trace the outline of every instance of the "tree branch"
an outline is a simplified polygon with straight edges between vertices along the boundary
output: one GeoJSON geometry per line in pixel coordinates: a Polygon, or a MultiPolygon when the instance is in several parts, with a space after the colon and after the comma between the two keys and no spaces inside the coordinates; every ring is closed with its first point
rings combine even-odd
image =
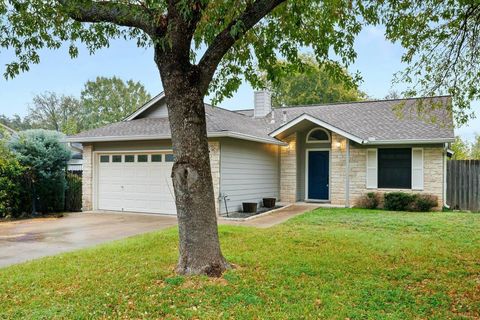
{"type": "Polygon", "coordinates": [[[73,19],[80,22],[95,23],[103,22],[112,23],[120,26],[138,28],[142,30],[151,36],[157,36],[162,35],[166,32],[167,26],[166,16],[162,15],[157,20],[148,9],[143,6],[135,4],[124,4],[112,1],[88,1],[66,0],[58,0],[68,15],[73,19]]]}
{"type": "Polygon", "coordinates": [[[218,34],[206,51],[199,63],[198,66],[202,75],[201,80],[201,86],[206,90],[213,76],[218,65],[223,57],[235,43],[239,39],[265,16],[286,0],[256,0],[253,4],[249,5],[241,15],[235,19],[222,31],[218,34]],[[234,34],[232,34],[233,27],[240,27],[241,31],[234,34]]]}

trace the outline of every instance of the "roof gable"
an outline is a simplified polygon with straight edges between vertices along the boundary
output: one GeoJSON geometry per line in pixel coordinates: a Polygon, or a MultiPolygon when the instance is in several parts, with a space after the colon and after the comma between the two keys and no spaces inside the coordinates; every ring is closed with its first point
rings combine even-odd
{"type": "MultiPolygon", "coordinates": [[[[257,118],[247,115],[242,112],[236,112],[205,104],[207,127],[207,133],[209,137],[229,137],[275,144],[284,144],[278,138],[294,129],[297,124],[307,121],[330,130],[359,143],[365,144],[440,143],[454,141],[453,122],[449,106],[450,102],[450,97],[431,97],[414,99],[368,101],[310,106],[303,106],[273,109],[270,114],[262,118],[257,118]],[[423,113],[419,113],[416,105],[417,101],[425,101],[437,104],[435,109],[424,108],[423,113]],[[437,118],[436,122],[426,121],[424,115],[432,115],[437,118]],[[400,113],[398,109],[399,104],[403,105],[400,113]]],[[[123,121],[100,128],[81,133],[69,139],[69,141],[81,142],[98,141],[166,139],[170,139],[170,127],[165,97],[162,92],[123,121]]]]}
{"type": "Polygon", "coordinates": [[[168,116],[167,106],[164,92],[162,92],[156,96],[139,108],[133,113],[124,119],[123,121],[129,121],[137,119],[146,118],[167,118],[168,116]]]}

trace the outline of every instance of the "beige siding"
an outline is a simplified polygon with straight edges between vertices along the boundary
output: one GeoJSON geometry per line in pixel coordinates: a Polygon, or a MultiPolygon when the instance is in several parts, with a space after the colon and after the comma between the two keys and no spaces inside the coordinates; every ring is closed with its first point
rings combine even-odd
{"type": "MultiPolygon", "coordinates": [[[[220,168],[220,190],[222,194],[228,196],[227,205],[229,212],[239,211],[243,202],[255,202],[260,203],[263,197],[279,197],[278,158],[278,146],[233,139],[221,139],[220,168]]],[[[226,212],[223,198],[220,203],[222,213],[226,212]]]]}
{"type": "Polygon", "coordinates": [[[217,216],[219,213],[219,203],[218,199],[219,197],[220,179],[220,143],[217,141],[209,142],[209,152],[211,168],[212,180],[214,192],[215,205],[217,216]]]}
{"type": "Polygon", "coordinates": [[[91,144],[83,144],[83,162],[82,185],[82,211],[89,211],[93,210],[93,149],[91,144]]]}
{"type": "Polygon", "coordinates": [[[164,99],[162,101],[151,107],[142,113],[139,118],[164,118],[168,117],[168,113],[167,106],[164,99]]]}
{"type": "Polygon", "coordinates": [[[287,144],[288,142],[288,146],[284,146],[280,147],[280,200],[283,202],[289,202],[294,203],[297,199],[297,157],[296,148],[297,134],[295,133],[283,139],[287,144]]]}
{"type": "Polygon", "coordinates": [[[331,136],[332,140],[331,157],[331,166],[330,173],[331,171],[330,184],[330,200],[331,204],[338,205],[345,205],[346,193],[346,138],[332,132],[331,136]]]}

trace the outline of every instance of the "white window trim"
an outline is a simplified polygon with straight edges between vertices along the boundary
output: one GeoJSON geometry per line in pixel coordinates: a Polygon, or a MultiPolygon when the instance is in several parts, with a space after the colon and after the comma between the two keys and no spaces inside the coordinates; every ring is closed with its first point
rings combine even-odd
{"type": "Polygon", "coordinates": [[[411,175],[411,189],[420,191],[424,190],[424,149],[422,148],[412,148],[412,156],[411,175]],[[416,187],[413,182],[414,176],[414,171],[417,169],[421,169],[421,187],[416,187]],[[421,168],[415,168],[414,165],[414,151],[421,151],[421,168]]]}
{"type": "Polygon", "coordinates": [[[306,143],[326,143],[331,142],[331,136],[328,131],[323,128],[319,128],[318,127],[311,129],[306,136],[306,143]],[[311,133],[313,133],[315,131],[320,131],[320,130],[325,132],[328,138],[327,140],[321,140],[311,141],[309,140],[311,133]]]}
{"type": "Polygon", "coordinates": [[[366,154],[366,178],[365,176],[366,182],[366,189],[378,189],[378,149],[376,148],[368,148],[366,154]],[[375,177],[376,181],[375,186],[370,186],[369,183],[369,169],[375,169],[375,177]],[[372,151],[376,152],[375,153],[375,163],[373,167],[369,162],[369,152],[371,152],[372,151]]]}

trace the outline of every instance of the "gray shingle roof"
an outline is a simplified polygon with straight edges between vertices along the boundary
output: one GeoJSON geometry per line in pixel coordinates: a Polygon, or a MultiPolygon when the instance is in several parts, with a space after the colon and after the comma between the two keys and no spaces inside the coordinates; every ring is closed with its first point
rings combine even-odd
{"type": "MultiPolygon", "coordinates": [[[[248,110],[236,112],[206,105],[207,131],[210,136],[223,133],[236,133],[247,136],[251,136],[274,143],[280,142],[268,134],[303,115],[308,115],[363,140],[368,140],[373,138],[378,141],[414,140],[448,140],[454,138],[452,115],[448,110],[450,103],[450,97],[434,97],[432,98],[369,101],[310,106],[301,106],[273,109],[275,122],[272,124],[272,113],[263,118],[253,118],[248,110]],[[283,121],[283,113],[286,112],[287,122],[283,121]]],[[[170,134],[168,118],[143,118],[127,121],[119,122],[100,128],[84,132],[72,137],[76,141],[107,138],[140,138],[144,137],[159,138],[168,138],[170,134]]]]}

